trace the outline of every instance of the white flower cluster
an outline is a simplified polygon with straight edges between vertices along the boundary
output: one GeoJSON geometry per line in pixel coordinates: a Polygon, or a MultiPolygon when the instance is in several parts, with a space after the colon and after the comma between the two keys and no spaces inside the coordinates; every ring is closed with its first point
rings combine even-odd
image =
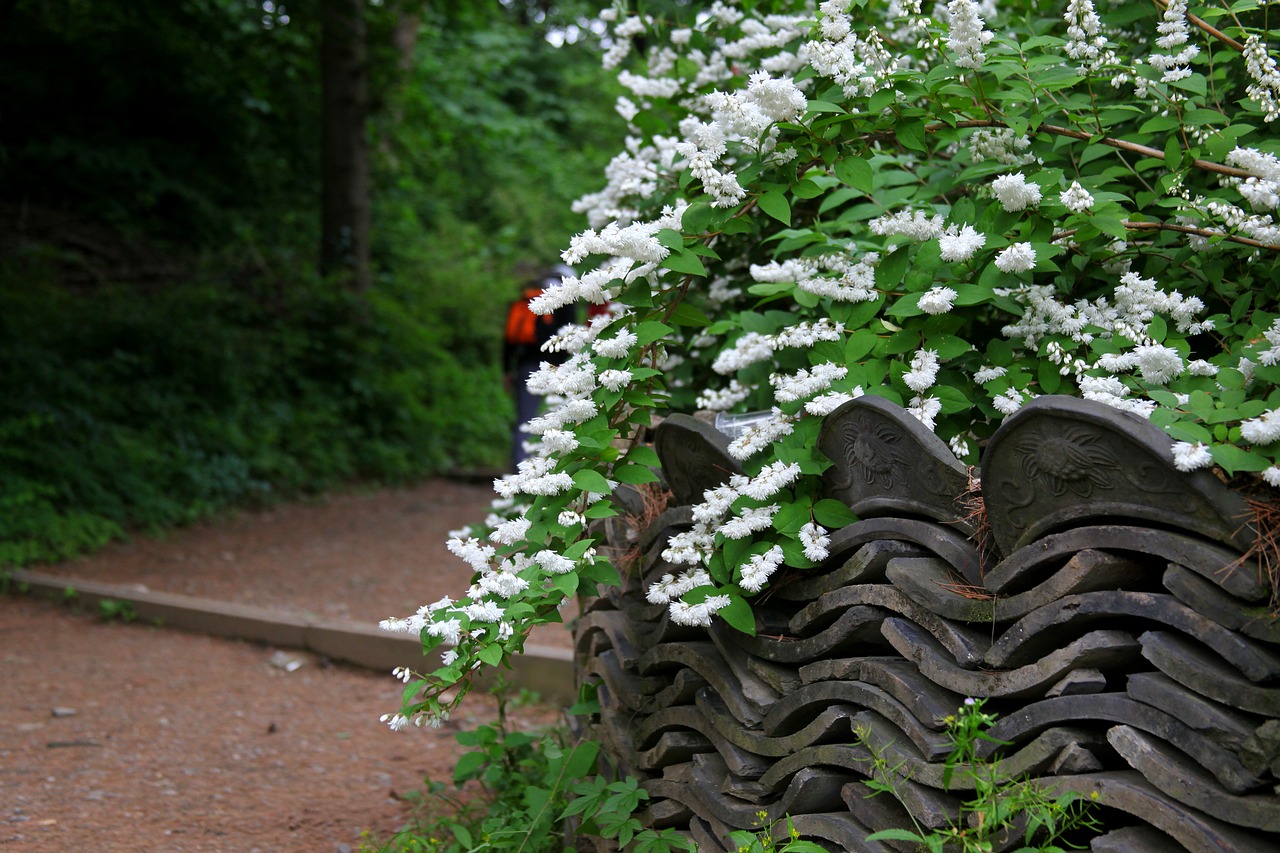
{"type": "Polygon", "coordinates": [[[845,377],[849,369],[842,364],[824,362],[807,369],[802,369],[793,374],[772,374],[769,379],[774,391],[775,399],[781,403],[792,402],[812,397],[829,389],[832,383],[845,377]]]}
{"type": "Polygon", "coordinates": [[[1040,203],[1042,192],[1038,184],[1027,182],[1021,171],[1013,174],[999,176],[992,182],[991,187],[993,193],[1006,211],[1011,212],[1021,211],[1029,207],[1036,207],[1040,203]]]}
{"type": "Polygon", "coordinates": [[[948,262],[965,262],[971,259],[976,252],[985,245],[986,236],[967,224],[963,225],[952,224],[939,236],[940,254],[941,259],[948,262]]]}
{"type": "Polygon", "coordinates": [[[940,238],[943,234],[944,218],[940,215],[929,216],[923,211],[902,210],[894,213],[882,215],[870,221],[869,226],[873,234],[884,236],[900,235],[919,242],[940,238]]]}
{"type": "Polygon", "coordinates": [[[1253,81],[1246,89],[1246,94],[1264,112],[1264,119],[1268,124],[1280,117],[1280,71],[1275,60],[1270,56],[1267,47],[1257,34],[1250,34],[1246,39],[1244,52],[1247,73],[1253,81]]]}
{"type": "Polygon", "coordinates": [[[1151,66],[1162,72],[1162,83],[1173,83],[1191,76],[1190,62],[1199,54],[1199,48],[1193,44],[1189,44],[1189,29],[1187,17],[1187,0],[1169,0],[1157,29],[1159,35],[1156,40],[1156,45],[1169,53],[1152,53],[1148,60],[1151,66]]]}
{"type": "Polygon", "coordinates": [[[946,40],[949,48],[956,53],[956,65],[975,70],[981,67],[986,58],[984,47],[993,39],[993,34],[985,29],[985,23],[980,15],[977,4],[970,0],[951,0],[947,5],[950,18],[949,32],[946,40]]]}
{"type": "Polygon", "coordinates": [[[1177,291],[1167,293],[1159,289],[1156,281],[1129,272],[1122,275],[1113,295],[1114,302],[1101,296],[1092,302],[1081,300],[1069,306],[1058,301],[1053,287],[1045,285],[1025,285],[1010,289],[997,289],[997,294],[1011,296],[1026,308],[1018,321],[1003,328],[1002,333],[1008,338],[1021,338],[1027,348],[1035,348],[1041,339],[1049,335],[1061,335],[1087,345],[1094,337],[1085,327],[1096,327],[1103,338],[1120,335],[1132,341],[1149,342],[1148,325],[1157,314],[1170,318],[1180,333],[1199,334],[1214,328],[1211,320],[1197,321],[1196,317],[1206,308],[1198,297],[1184,297],[1177,291]]]}
{"type": "Polygon", "coordinates": [[[818,256],[750,266],[750,274],[755,281],[769,283],[794,282],[800,290],[843,302],[873,302],[878,296],[875,286],[875,269],[881,260],[878,252],[867,252],[855,260],[850,254],[833,252],[818,256]]]}
{"type": "Polygon", "coordinates": [[[695,404],[700,409],[714,411],[727,411],[747,399],[753,391],[753,387],[743,385],[735,378],[730,381],[729,387],[722,389],[706,389],[697,398],[695,404]]]}
{"type": "Polygon", "coordinates": [[[1226,163],[1255,174],[1245,179],[1233,177],[1223,179],[1222,184],[1234,187],[1250,204],[1255,212],[1275,210],[1280,204],[1280,159],[1274,155],[1251,148],[1237,147],[1227,154],[1226,163]]]}
{"type": "Polygon", "coordinates": [[[820,39],[809,42],[806,46],[809,63],[816,72],[842,86],[846,97],[869,97],[877,90],[892,85],[890,76],[898,64],[886,48],[877,30],[860,22],[856,30],[848,11],[850,3],[845,0],[829,0],[820,4],[820,39]]]}
{"type": "Polygon", "coordinates": [[[1107,49],[1107,38],[1101,34],[1101,21],[1091,0],[1070,0],[1064,18],[1067,24],[1068,41],[1065,49],[1068,56],[1081,62],[1080,71],[1082,76],[1097,72],[1101,66],[1109,61],[1113,57],[1107,49]]]}
{"type": "Polygon", "coordinates": [[[727,449],[730,455],[739,460],[744,460],[761,451],[780,438],[793,432],[793,420],[774,407],[771,418],[754,423],[746,428],[743,433],[731,441],[727,449]]]}
{"type": "Polygon", "coordinates": [[[828,318],[822,318],[816,321],[804,321],[769,335],[755,332],[745,332],[729,347],[720,352],[711,367],[715,372],[726,375],[740,371],[754,364],[770,360],[778,350],[795,347],[809,348],[822,341],[839,341],[844,329],[842,324],[832,321],[828,318]]]}
{"type": "Polygon", "coordinates": [[[1038,158],[1030,150],[1031,144],[1029,136],[1016,134],[1012,129],[1006,128],[989,129],[981,128],[974,131],[969,140],[970,156],[975,163],[991,160],[1010,166],[1019,167],[1038,162],[1038,158]]]}
{"type": "Polygon", "coordinates": [[[1032,245],[1026,242],[1017,242],[1002,250],[997,256],[994,263],[997,268],[1006,273],[1016,273],[1029,271],[1034,268],[1036,261],[1036,252],[1032,245]]]}
{"type": "Polygon", "coordinates": [[[1059,198],[1062,204],[1072,213],[1081,213],[1092,209],[1095,201],[1093,196],[1076,181],[1072,181],[1071,185],[1059,194],[1059,198]]]}
{"type": "Polygon", "coordinates": [[[946,286],[935,286],[920,296],[918,306],[924,313],[932,315],[944,314],[950,311],[958,295],[956,291],[946,286]]]}
{"type": "Polygon", "coordinates": [[[935,350],[918,350],[912,358],[909,371],[903,374],[903,381],[914,391],[921,393],[932,387],[936,382],[939,366],[937,354],[935,350]]]}

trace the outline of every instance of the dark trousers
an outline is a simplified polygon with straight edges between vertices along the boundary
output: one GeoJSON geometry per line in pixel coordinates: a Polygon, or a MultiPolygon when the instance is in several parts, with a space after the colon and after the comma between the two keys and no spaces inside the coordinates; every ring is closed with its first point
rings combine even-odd
{"type": "Polygon", "coordinates": [[[528,389],[528,378],[539,368],[539,363],[534,361],[518,363],[515,374],[516,416],[515,429],[513,433],[513,471],[517,469],[520,462],[528,456],[523,446],[524,442],[528,435],[519,428],[537,416],[541,401],[540,397],[531,393],[528,389]]]}

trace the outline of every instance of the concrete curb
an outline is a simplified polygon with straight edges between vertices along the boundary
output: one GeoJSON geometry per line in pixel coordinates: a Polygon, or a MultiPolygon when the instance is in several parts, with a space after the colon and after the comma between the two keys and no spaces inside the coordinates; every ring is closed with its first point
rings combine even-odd
{"type": "MultiPolygon", "coordinates": [[[[128,601],[140,619],[193,632],[309,651],[334,660],[388,673],[398,665],[421,669],[425,663],[419,639],[407,635],[385,632],[373,625],[304,618],[270,609],[73,578],[55,576],[24,570],[13,570],[12,581],[43,597],[61,598],[72,588],[77,601],[95,607],[101,600],[128,601]]],[[[527,645],[524,652],[512,660],[512,670],[503,672],[508,682],[539,693],[544,701],[556,704],[572,704],[576,701],[572,651],[550,646],[527,645]]],[[[476,685],[483,688],[496,673],[489,668],[476,685]]]]}

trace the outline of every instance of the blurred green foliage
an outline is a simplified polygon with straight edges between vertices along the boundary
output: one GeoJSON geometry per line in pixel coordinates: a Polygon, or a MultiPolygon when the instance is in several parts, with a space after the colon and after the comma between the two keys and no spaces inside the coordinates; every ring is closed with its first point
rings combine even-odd
{"type": "Polygon", "coordinates": [[[593,187],[617,129],[612,93],[597,77],[598,58],[585,42],[554,47],[546,36],[582,11],[572,4],[531,15],[529,5],[386,3],[368,6],[374,111],[369,123],[373,171],[374,289],[356,295],[315,275],[319,155],[315,1],[301,0],[268,16],[259,0],[20,0],[0,10],[0,86],[6,94],[0,150],[0,566],[58,560],[94,549],[128,531],[182,525],[217,511],[362,482],[401,482],[459,468],[500,466],[508,456],[511,411],[497,366],[501,325],[517,261],[548,263],[581,225],[568,211],[571,200],[593,187]],[[392,46],[391,32],[404,13],[420,22],[411,61],[392,46]]]}

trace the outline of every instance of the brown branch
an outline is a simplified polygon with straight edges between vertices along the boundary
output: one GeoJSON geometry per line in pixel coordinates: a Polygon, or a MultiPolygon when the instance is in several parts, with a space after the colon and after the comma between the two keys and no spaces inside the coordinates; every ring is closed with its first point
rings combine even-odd
{"type": "MultiPolygon", "coordinates": [[[[1112,137],[1104,137],[1096,140],[1107,146],[1163,160],[1165,154],[1162,150],[1112,137]]],[[[1257,177],[1255,173],[1197,158],[1192,164],[1197,168],[1222,175],[1240,178],[1257,177]]],[[[957,122],[954,126],[943,122],[936,122],[925,126],[926,132],[934,133],[947,128],[999,127],[1008,128],[1008,123],[994,120],[968,120],[957,122]]],[[[1087,132],[1051,125],[1040,125],[1038,131],[1084,141],[1092,141],[1096,138],[1087,132]]]]}
{"type": "MultiPolygon", "coordinates": [[[[1231,38],[1202,19],[1188,12],[1186,16],[1187,20],[1203,31],[1239,52],[1244,53],[1244,45],[1231,38]]],[[[1167,0],[1153,0],[1159,7],[1167,9],[1168,5],[1167,0]]]]}
{"type": "MultiPolygon", "coordinates": [[[[1257,248],[1280,252],[1280,245],[1264,243],[1250,238],[1237,236],[1214,230],[1152,221],[1139,221],[1123,220],[1122,224],[1129,230],[1160,230],[1202,236],[1207,238],[1220,237],[1226,240],[1257,248]]],[[[1053,235],[1052,240],[1056,241],[1071,236],[1076,233],[1078,229],[1067,229],[1053,235]]]]}

